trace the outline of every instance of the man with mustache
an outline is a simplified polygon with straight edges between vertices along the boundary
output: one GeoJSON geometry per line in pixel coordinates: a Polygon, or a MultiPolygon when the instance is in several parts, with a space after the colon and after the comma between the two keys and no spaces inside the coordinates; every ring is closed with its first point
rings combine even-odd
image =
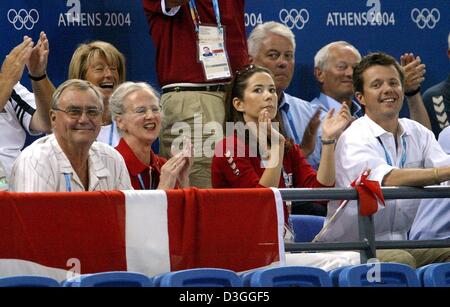
{"type": "Polygon", "coordinates": [[[93,191],[101,190],[132,189],[129,176],[122,156],[114,149],[105,143],[95,142],[101,127],[103,110],[103,96],[93,84],[87,81],[75,79],[70,79],[59,86],[53,95],[50,116],[53,133],[36,141],[25,149],[17,159],[13,166],[10,183],[10,190],[22,192],[93,191]]]}

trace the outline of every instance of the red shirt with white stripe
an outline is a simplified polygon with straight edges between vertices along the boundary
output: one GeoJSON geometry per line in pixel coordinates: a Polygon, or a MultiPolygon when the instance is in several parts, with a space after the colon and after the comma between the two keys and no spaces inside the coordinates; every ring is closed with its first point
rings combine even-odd
{"type": "Polygon", "coordinates": [[[159,183],[161,172],[161,167],[166,163],[167,159],[157,156],[151,149],[150,156],[150,165],[147,165],[141,162],[136,156],[132,150],[123,138],[121,138],[117,147],[115,148],[123,157],[130,176],[131,183],[134,189],[138,190],[149,189],[156,189],[159,183]],[[144,184],[145,188],[141,187],[141,184],[138,177],[139,173],[140,174],[144,184]]]}
{"type": "MultiPolygon", "coordinates": [[[[212,186],[215,188],[253,188],[262,187],[259,182],[265,170],[261,165],[261,160],[259,156],[254,157],[250,157],[249,150],[249,146],[235,135],[226,138],[217,144],[215,154],[212,161],[212,186]],[[237,152],[245,152],[244,157],[239,157],[237,152]]],[[[317,181],[316,171],[312,168],[298,145],[294,144],[292,148],[284,156],[283,167],[287,175],[292,177],[292,188],[313,188],[328,187],[317,181]]],[[[286,184],[281,173],[278,188],[285,188],[286,184]]]]}

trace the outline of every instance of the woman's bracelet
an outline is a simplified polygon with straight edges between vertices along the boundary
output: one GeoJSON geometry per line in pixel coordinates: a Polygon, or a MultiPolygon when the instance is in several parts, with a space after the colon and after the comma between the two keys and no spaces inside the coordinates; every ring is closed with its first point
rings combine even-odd
{"type": "Polygon", "coordinates": [[[324,145],[328,145],[335,144],[336,142],[336,140],[334,139],[327,140],[323,139],[321,139],[321,143],[324,145]]]}

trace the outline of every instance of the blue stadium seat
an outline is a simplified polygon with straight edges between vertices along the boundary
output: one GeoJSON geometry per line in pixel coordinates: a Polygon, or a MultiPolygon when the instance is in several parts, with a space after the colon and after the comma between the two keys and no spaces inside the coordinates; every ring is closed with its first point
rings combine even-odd
{"type": "Polygon", "coordinates": [[[416,274],[422,286],[424,285],[424,283],[423,278],[425,270],[431,266],[434,266],[438,264],[434,263],[433,264],[429,264],[418,268],[416,270],[416,274]]]}
{"type": "Polygon", "coordinates": [[[421,286],[414,269],[409,266],[397,263],[377,263],[375,264],[363,264],[344,268],[339,275],[339,286],[342,287],[419,287],[421,286]],[[369,279],[374,279],[373,281],[369,279]]]}
{"type": "Polygon", "coordinates": [[[190,269],[166,273],[162,277],[160,283],[161,287],[242,287],[242,281],[236,273],[230,270],[211,268],[200,268],[198,269],[190,269]]]}
{"type": "Polygon", "coordinates": [[[159,274],[152,277],[151,278],[151,282],[152,280],[153,287],[160,287],[162,278],[167,274],[169,273],[167,272],[165,273],[159,274]]]}
{"type": "Polygon", "coordinates": [[[239,275],[242,280],[244,288],[245,287],[250,287],[250,283],[252,275],[255,273],[255,270],[251,271],[249,271],[241,274],[239,275]]]}
{"type": "Polygon", "coordinates": [[[432,264],[419,268],[416,272],[424,287],[450,287],[450,263],[435,263],[437,264],[432,264]]]}
{"type": "Polygon", "coordinates": [[[60,285],[57,281],[53,279],[48,277],[38,276],[15,276],[11,277],[4,277],[0,278],[0,287],[60,287],[60,285]]]}
{"type": "Polygon", "coordinates": [[[255,287],[332,287],[331,279],[325,271],[321,269],[312,267],[294,266],[287,266],[285,267],[269,268],[257,270],[251,275],[250,282],[250,286],[255,287]]]}
{"type": "Polygon", "coordinates": [[[294,239],[295,242],[311,242],[318,233],[319,233],[323,226],[325,218],[321,216],[305,215],[290,215],[289,219],[292,226],[295,234],[294,239]]]}
{"type": "Polygon", "coordinates": [[[101,272],[103,273],[88,274],[84,274],[77,277],[73,279],[67,280],[63,283],[63,287],[153,287],[151,280],[146,276],[140,273],[130,272],[101,272]]]}
{"type": "Polygon", "coordinates": [[[331,271],[328,272],[328,276],[329,275],[333,285],[333,287],[339,287],[339,276],[341,272],[344,268],[349,267],[347,266],[342,266],[344,267],[339,267],[331,270],[331,271]]]}

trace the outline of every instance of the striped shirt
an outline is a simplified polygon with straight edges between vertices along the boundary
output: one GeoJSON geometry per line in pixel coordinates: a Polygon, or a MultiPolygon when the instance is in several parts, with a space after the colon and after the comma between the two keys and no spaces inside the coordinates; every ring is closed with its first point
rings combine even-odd
{"type": "Polygon", "coordinates": [[[6,173],[6,177],[9,177],[14,160],[19,156],[20,152],[24,145],[26,138],[26,132],[35,135],[41,134],[38,132],[33,132],[30,127],[31,119],[35,111],[35,99],[34,95],[18,82],[14,87],[11,96],[3,109],[0,113],[0,129],[1,133],[0,144],[0,162],[2,163],[6,173]]]}
{"type": "MultiPolygon", "coordinates": [[[[17,159],[13,166],[9,185],[10,191],[23,192],[47,192],[70,191],[86,191],[78,176],[72,167],[70,162],[62,150],[53,134],[37,140],[25,149],[17,159]]],[[[89,191],[110,190],[131,190],[132,188],[128,172],[122,157],[115,149],[106,144],[98,142],[94,142],[89,151],[88,163],[89,171],[89,191]]]]}

